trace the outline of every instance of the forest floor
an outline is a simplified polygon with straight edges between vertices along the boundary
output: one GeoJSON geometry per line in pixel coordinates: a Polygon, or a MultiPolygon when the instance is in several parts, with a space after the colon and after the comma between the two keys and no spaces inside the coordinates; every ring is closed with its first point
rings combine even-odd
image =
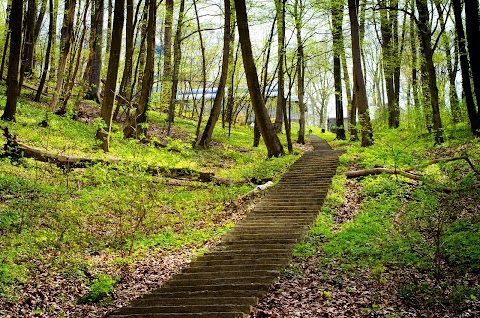
{"type": "MultiPolygon", "coordinates": [[[[90,269],[94,267],[95,271],[85,270],[85,274],[92,279],[99,273],[117,278],[114,292],[109,293],[110,297],[105,302],[81,304],[79,300],[88,292],[89,286],[84,280],[80,280],[75,277],[66,277],[64,273],[57,272],[53,269],[48,260],[44,262],[38,261],[35,278],[19,287],[16,294],[17,300],[0,304],[0,317],[8,318],[25,317],[93,317],[98,318],[103,317],[118,308],[126,306],[130,301],[156,289],[189,264],[191,259],[218,244],[219,238],[208,240],[202,247],[190,245],[178,250],[170,251],[157,251],[146,254],[132,262],[130,261],[124,264],[114,262],[111,255],[105,254],[93,255],[89,257],[90,269]]],[[[235,222],[243,218],[254,206],[260,195],[253,195],[238,200],[229,204],[219,221],[218,227],[222,223],[235,222]]]]}
{"type": "MultiPolygon", "coordinates": [[[[480,317],[480,302],[475,293],[467,294],[467,299],[463,299],[466,291],[471,291],[480,285],[480,273],[459,273],[457,269],[443,264],[441,280],[434,280],[431,272],[410,267],[391,266],[377,271],[360,267],[344,267],[340,259],[323,260],[324,254],[317,250],[317,254],[309,257],[294,257],[292,263],[284,272],[265,298],[261,300],[250,317],[255,318],[279,317],[286,318],[303,317],[348,318],[374,317],[405,318],[424,317],[449,318],[480,317]]],[[[361,199],[359,183],[354,180],[347,180],[344,205],[335,211],[334,231],[339,231],[341,227],[352,220],[360,210],[361,199]]],[[[480,209],[479,193],[466,198],[462,205],[469,206],[469,211],[462,211],[470,216],[478,217],[480,209]]],[[[325,238],[321,238],[314,244],[321,244],[325,238]]]]}
{"type": "MultiPolygon", "coordinates": [[[[259,303],[250,317],[289,317],[367,317],[412,318],[428,317],[449,318],[480,317],[480,273],[479,269],[480,205],[480,188],[474,182],[466,180],[474,175],[466,164],[457,163],[451,166],[447,164],[425,169],[421,173],[431,173],[424,183],[385,175],[347,179],[339,175],[333,183],[319,219],[304,242],[298,245],[292,263],[284,272],[265,298],[259,303]],[[446,193],[442,189],[442,183],[456,185],[456,190],[446,193]],[[458,185],[467,182],[465,189],[458,185]]],[[[467,142],[449,146],[433,148],[429,146],[424,159],[443,158],[452,158],[461,154],[476,158],[479,149],[478,144],[467,142]]],[[[349,156],[348,151],[342,161],[344,166],[340,171],[362,170],[369,165],[379,166],[379,162],[368,162],[369,155],[367,151],[362,152],[350,151],[355,155],[349,156]]],[[[415,150],[404,151],[396,150],[393,141],[389,153],[397,152],[397,160],[403,156],[410,157],[405,161],[412,166],[411,155],[418,156],[415,150]]]]}
{"type": "MultiPolygon", "coordinates": [[[[0,160],[0,317],[101,317],[144,293],[157,288],[207,248],[215,245],[223,234],[252,209],[257,197],[248,194],[255,185],[243,183],[217,185],[148,174],[142,167],[152,163],[211,172],[231,180],[277,178],[298,158],[298,153],[265,161],[265,148],[250,148],[252,131],[247,128],[232,129],[231,137],[219,128],[211,150],[191,149],[196,123],[179,117],[171,137],[166,138],[164,114],[153,112],[148,135],[168,144],[160,147],[122,138],[119,122],[112,137],[113,155],[136,164],[116,167],[97,165],[70,171],[60,169],[55,166],[22,159],[15,163],[8,158],[0,160]],[[80,301],[86,296],[99,298],[80,301]]],[[[305,241],[296,246],[292,264],[283,271],[279,280],[257,307],[251,317],[431,317],[448,318],[480,317],[480,191],[478,174],[460,160],[418,168],[422,182],[384,174],[347,180],[342,171],[382,167],[406,169],[438,158],[468,156],[477,167],[480,162],[480,141],[472,138],[469,130],[459,127],[443,146],[432,146],[432,138],[417,136],[409,130],[376,130],[376,145],[363,149],[356,143],[335,141],[333,145],[346,150],[324,206],[305,241]]],[[[22,101],[17,123],[5,123],[22,141],[37,147],[87,156],[104,156],[94,139],[98,106],[83,102],[78,120],[51,115],[45,107],[34,106],[22,101]],[[46,130],[38,125],[46,118],[51,125],[46,130]]],[[[321,137],[333,139],[318,128],[312,128],[321,137]]],[[[299,151],[309,151],[312,147],[296,145],[299,151]]]]}

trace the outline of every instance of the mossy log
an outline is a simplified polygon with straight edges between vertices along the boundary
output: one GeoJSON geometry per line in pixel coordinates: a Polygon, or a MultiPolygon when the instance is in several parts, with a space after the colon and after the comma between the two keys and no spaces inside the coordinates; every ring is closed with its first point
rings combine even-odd
{"type": "MultiPolygon", "coordinates": [[[[27,145],[18,141],[17,137],[9,132],[8,128],[3,128],[6,143],[4,144],[2,157],[8,157],[17,160],[21,158],[30,158],[39,161],[54,164],[61,168],[68,169],[84,168],[99,163],[109,165],[119,163],[130,164],[117,158],[106,158],[102,159],[77,156],[71,156],[47,151],[43,149],[27,145]]],[[[244,178],[237,180],[215,176],[214,173],[199,171],[187,168],[171,168],[155,166],[150,166],[145,170],[152,175],[160,175],[171,178],[186,179],[203,182],[213,182],[217,184],[229,185],[246,183],[261,184],[272,180],[267,178],[263,179],[253,179],[244,178]]]]}

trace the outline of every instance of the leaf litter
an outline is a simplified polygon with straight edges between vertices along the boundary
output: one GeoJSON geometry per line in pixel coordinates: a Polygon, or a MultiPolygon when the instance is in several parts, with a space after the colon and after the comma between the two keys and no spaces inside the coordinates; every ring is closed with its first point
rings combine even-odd
{"type": "MultiPolygon", "coordinates": [[[[360,267],[343,266],[342,259],[326,259],[323,251],[319,250],[316,255],[306,258],[294,257],[291,264],[284,270],[279,279],[270,289],[269,293],[259,303],[250,315],[251,318],[265,318],[269,317],[282,318],[308,317],[329,318],[355,318],[370,317],[409,318],[433,317],[440,318],[453,318],[480,317],[480,300],[468,291],[477,290],[480,285],[480,273],[459,273],[452,268],[446,268],[444,276],[440,282],[433,279],[430,272],[410,267],[401,267],[389,266],[382,268],[380,273],[360,267]]],[[[360,186],[353,180],[346,180],[345,203],[337,209],[334,215],[335,223],[332,229],[332,234],[340,230],[343,223],[351,221],[360,210],[359,206],[362,200],[359,194],[360,186]]],[[[458,206],[460,213],[465,213],[465,209],[478,212],[479,202],[472,209],[472,201],[463,210],[458,206]]]]}

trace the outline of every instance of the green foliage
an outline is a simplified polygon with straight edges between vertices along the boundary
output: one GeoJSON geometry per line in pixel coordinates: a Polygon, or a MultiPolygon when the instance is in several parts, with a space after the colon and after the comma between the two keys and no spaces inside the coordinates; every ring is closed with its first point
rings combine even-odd
{"type": "Polygon", "coordinates": [[[321,212],[317,218],[315,225],[311,230],[308,236],[305,241],[295,245],[293,253],[294,256],[302,258],[307,258],[313,256],[317,254],[318,248],[321,244],[332,237],[331,228],[334,222],[332,216],[325,212],[321,212]]]}
{"type": "MultiPolygon", "coordinates": [[[[109,154],[99,150],[99,143],[94,138],[96,131],[104,126],[103,121],[96,121],[89,125],[64,117],[59,117],[27,101],[21,101],[18,106],[17,123],[1,122],[2,127],[7,127],[25,143],[53,153],[96,158],[118,157],[122,163],[107,165],[93,164],[83,169],[64,170],[53,165],[23,158],[16,161],[0,159],[0,264],[0,293],[7,298],[15,297],[16,285],[30,281],[40,264],[49,263],[52,270],[63,275],[67,278],[85,282],[99,265],[95,263],[96,255],[107,255],[113,266],[123,266],[154,251],[161,253],[190,248],[199,248],[206,242],[219,237],[234,225],[227,220],[238,211],[233,203],[251,191],[254,185],[248,183],[228,185],[220,185],[190,181],[176,183],[162,176],[154,176],[146,169],[153,166],[165,168],[187,168],[193,170],[211,172],[218,176],[239,180],[244,177],[259,179],[277,178],[298,158],[299,153],[276,159],[266,159],[264,144],[257,149],[251,147],[253,132],[247,128],[232,129],[232,136],[228,137],[223,130],[217,129],[214,134],[215,144],[211,149],[192,149],[192,144],[196,123],[179,117],[175,123],[176,134],[187,138],[167,138],[167,147],[157,148],[154,143],[144,144],[135,139],[124,140],[121,127],[114,124],[109,154]],[[49,123],[45,129],[37,124],[44,120],[49,123]]],[[[81,301],[94,302],[109,294],[115,281],[103,276],[92,282],[90,293],[81,301]]],[[[149,110],[153,125],[165,124],[165,114],[149,110]]],[[[0,148],[6,141],[0,137],[0,148]]]]}
{"type": "Polygon", "coordinates": [[[332,182],[331,187],[325,200],[325,205],[330,208],[337,207],[341,206],[344,202],[345,183],[346,177],[343,175],[336,175],[332,178],[332,182]]]}
{"type": "MultiPolygon", "coordinates": [[[[383,129],[376,132],[376,142],[374,146],[362,148],[355,142],[339,146],[347,150],[341,157],[339,171],[378,167],[405,169],[415,167],[424,177],[425,182],[418,182],[387,174],[366,176],[352,180],[356,187],[347,187],[345,176],[335,176],[321,214],[306,239],[295,247],[295,256],[303,258],[314,258],[320,268],[330,268],[338,275],[353,277],[358,273],[368,273],[374,284],[386,284],[393,275],[401,275],[405,273],[428,273],[437,279],[416,280],[413,284],[409,277],[396,284],[398,294],[403,302],[413,307],[450,306],[460,313],[470,303],[478,299],[478,288],[473,288],[467,282],[459,284],[466,273],[478,273],[480,261],[479,250],[480,227],[477,213],[480,190],[473,188],[479,179],[465,161],[442,162],[434,165],[424,165],[434,158],[444,157],[467,156],[474,164],[479,162],[480,156],[479,142],[459,124],[456,130],[450,132],[453,137],[442,146],[433,146],[431,135],[419,136],[414,132],[400,129],[393,130],[383,129]],[[350,216],[353,206],[360,209],[349,218],[341,219],[345,215],[350,216]],[[347,195],[347,191],[359,189],[357,196],[347,195]],[[445,186],[456,190],[445,192],[445,186]]],[[[373,303],[372,308],[363,308],[366,314],[374,314],[378,311],[373,303]]]]}
{"type": "Polygon", "coordinates": [[[442,245],[446,258],[450,265],[466,270],[480,271],[480,223],[474,219],[464,219],[453,223],[446,228],[442,241],[442,245]]]}
{"type": "Polygon", "coordinates": [[[381,196],[391,196],[395,197],[402,198],[407,190],[407,187],[399,183],[394,179],[387,175],[383,175],[379,176],[368,176],[363,179],[361,183],[362,187],[360,194],[365,198],[381,196]]]}
{"type": "Polygon", "coordinates": [[[87,294],[80,298],[78,302],[80,304],[94,303],[103,302],[109,302],[108,296],[114,291],[114,285],[116,282],[116,280],[106,274],[99,274],[96,278],[92,283],[87,294]]]}

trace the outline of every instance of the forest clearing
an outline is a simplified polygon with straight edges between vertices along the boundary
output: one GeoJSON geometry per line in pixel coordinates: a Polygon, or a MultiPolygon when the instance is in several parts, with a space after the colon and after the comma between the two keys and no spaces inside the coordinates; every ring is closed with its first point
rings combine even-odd
{"type": "Polygon", "coordinates": [[[0,317],[166,317],[170,308],[184,311],[176,317],[480,317],[480,67],[477,41],[480,37],[478,0],[281,1],[139,0],[4,0],[0,2],[0,148],[0,317]],[[215,305],[190,303],[177,306],[173,299],[158,303],[159,288],[181,291],[190,282],[231,290],[231,297],[192,294],[197,302],[219,300],[215,305]],[[210,267],[199,275],[201,266],[217,262],[223,271],[217,273],[210,267]],[[152,304],[143,311],[136,314],[134,304],[152,304]],[[258,280],[260,289],[249,295],[258,280]],[[220,303],[246,300],[245,304],[220,303]]]}

